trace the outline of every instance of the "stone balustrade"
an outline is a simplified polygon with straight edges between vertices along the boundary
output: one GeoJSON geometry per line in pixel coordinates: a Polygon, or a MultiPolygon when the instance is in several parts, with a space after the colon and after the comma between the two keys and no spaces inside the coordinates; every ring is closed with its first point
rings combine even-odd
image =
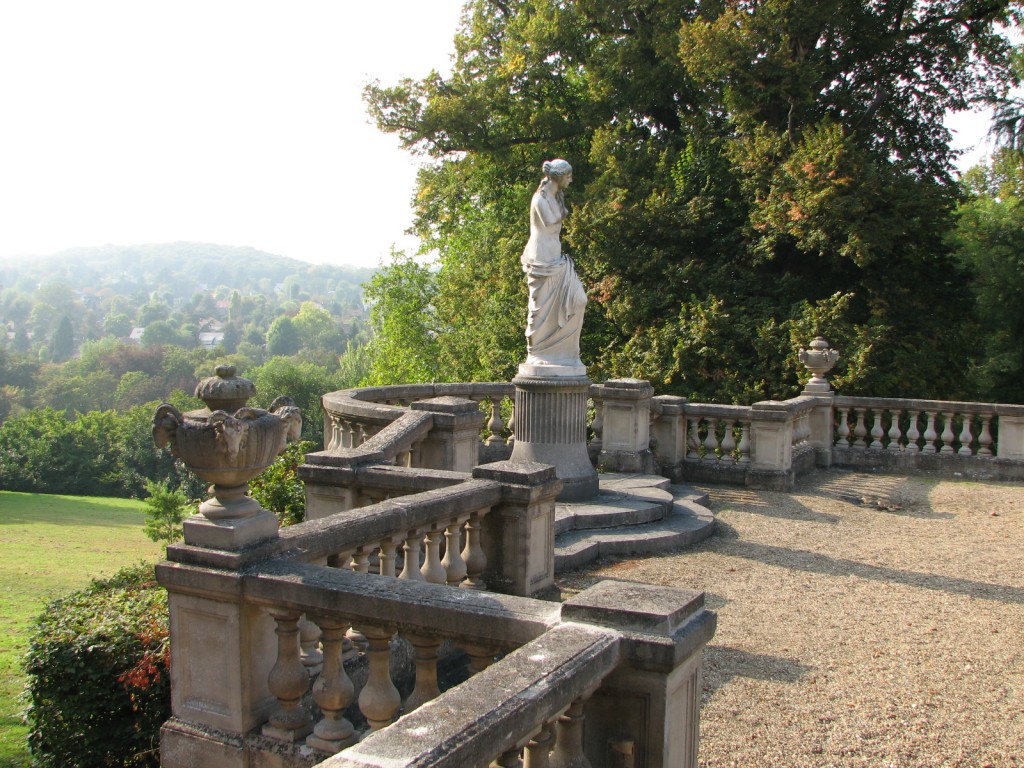
{"type": "MultiPolygon", "coordinates": [[[[553,500],[561,485],[550,467],[501,462],[482,466],[461,481],[288,527],[241,551],[223,551],[173,544],[156,573],[169,593],[173,717],[162,730],[161,763],[166,767],[275,765],[283,767],[381,765],[388,754],[420,765],[508,766],[525,754],[536,764],[604,764],[611,735],[618,749],[627,744],[649,766],[695,766],[701,649],[714,632],[714,616],[703,608],[702,594],[634,584],[600,583],[563,604],[483,590],[489,580],[508,588],[521,570],[518,586],[527,591],[536,583],[530,572],[535,553],[550,549],[550,540],[532,539],[531,515],[539,509],[548,532],[553,528],[553,500]],[[443,640],[464,651],[469,660],[470,680],[441,694],[437,664],[443,640]],[[409,673],[415,682],[403,697],[392,678],[396,635],[413,649],[409,673]],[[355,644],[367,659],[365,681],[358,692],[343,663],[355,644]],[[584,732],[584,718],[596,724],[584,732]]],[[[377,471],[407,478],[411,469],[378,466],[377,471]]]]}
{"type": "MultiPolygon", "coordinates": [[[[791,488],[796,478],[818,467],[837,465],[899,471],[966,471],[977,477],[1016,479],[1023,476],[1019,464],[1024,462],[1024,405],[840,397],[821,384],[788,401],[762,401],[749,406],[693,403],[682,397],[654,395],[652,386],[643,380],[623,379],[591,385],[589,394],[593,409],[589,456],[602,471],[657,472],[675,479],[734,484],[781,490],[791,488]]],[[[404,447],[420,439],[427,422],[410,423],[398,431],[412,438],[376,454],[368,449],[381,447],[394,435],[379,428],[381,418],[368,419],[374,408],[393,409],[392,418],[411,418],[408,408],[370,403],[373,399],[417,408],[420,415],[430,412],[434,398],[464,397],[463,409],[472,409],[470,402],[482,404],[486,427],[473,434],[478,458],[508,456],[508,424],[512,421],[511,384],[481,383],[371,388],[327,395],[323,401],[337,404],[332,416],[358,425],[338,434],[371,435],[363,444],[364,458],[413,466],[453,469],[438,462],[426,464],[415,450],[404,447]],[[346,397],[357,405],[341,406],[346,397]],[[502,419],[502,408],[509,414],[508,422],[502,419]]],[[[372,489],[362,497],[363,504],[384,498],[385,489],[372,489]]]]}
{"type": "Polygon", "coordinates": [[[833,403],[834,412],[833,461],[846,466],[903,471],[927,471],[956,472],[977,478],[998,479],[1024,479],[1024,406],[1018,405],[888,398],[863,398],[835,396],[833,403]]]}
{"type": "Polygon", "coordinates": [[[322,399],[325,415],[324,429],[326,453],[346,452],[358,449],[368,454],[383,449],[386,461],[400,465],[470,472],[475,465],[509,458],[512,448],[512,414],[515,390],[511,383],[444,384],[401,385],[363,388],[327,393],[322,399]],[[397,422],[407,424],[403,429],[415,432],[415,436],[400,446],[390,447],[400,435],[380,431],[397,422]],[[510,415],[507,422],[502,415],[506,412],[510,415]],[[426,434],[418,433],[426,425],[426,434]]]}

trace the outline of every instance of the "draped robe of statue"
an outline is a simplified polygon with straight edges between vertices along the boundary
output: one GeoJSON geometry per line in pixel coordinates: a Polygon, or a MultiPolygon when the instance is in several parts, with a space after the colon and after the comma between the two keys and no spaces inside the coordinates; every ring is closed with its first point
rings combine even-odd
{"type": "Polygon", "coordinates": [[[527,277],[529,300],[526,334],[527,344],[527,365],[549,365],[582,367],[579,349],[580,337],[587,298],[582,284],[575,272],[572,260],[561,252],[560,235],[563,218],[567,212],[562,201],[545,186],[533,195],[530,210],[530,236],[521,258],[522,267],[527,277]]]}

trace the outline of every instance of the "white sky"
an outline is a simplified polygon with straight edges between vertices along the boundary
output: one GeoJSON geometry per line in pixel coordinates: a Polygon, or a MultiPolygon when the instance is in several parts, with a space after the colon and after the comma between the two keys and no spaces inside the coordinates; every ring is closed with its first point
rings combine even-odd
{"type": "MultiPolygon", "coordinates": [[[[447,72],[462,0],[173,0],[3,0],[0,4],[0,257],[52,253],[69,247],[190,240],[251,247],[307,261],[372,266],[387,257],[392,245],[413,249],[416,242],[402,235],[411,223],[410,205],[417,161],[369,123],[361,97],[362,87],[374,77],[389,85],[404,76],[422,78],[433,68],[447,72]]],[[[978,144],[987,128],[986,118],[955,119],[959,146],[978,144]]],[[[961,166],[969,167],[983,154],[976,150],[961,166]]]]}

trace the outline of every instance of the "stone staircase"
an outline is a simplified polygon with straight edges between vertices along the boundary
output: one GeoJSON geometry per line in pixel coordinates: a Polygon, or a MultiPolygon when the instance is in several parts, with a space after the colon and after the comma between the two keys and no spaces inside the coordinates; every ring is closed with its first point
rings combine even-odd
{"type": "Polygon", "coordinates": [[[593,499],[580,502],[561,502],[556,505],[555,520],[555,571],[560,572],[581,567],[602,556],[656,553],[691,546],[709,536],[714,529],[714,518],[706,506],[709,497],[687,486],[673,484],[666,478],[657,475],[635,474],[601,474],[599,478],[599,495],[593,499]]]}

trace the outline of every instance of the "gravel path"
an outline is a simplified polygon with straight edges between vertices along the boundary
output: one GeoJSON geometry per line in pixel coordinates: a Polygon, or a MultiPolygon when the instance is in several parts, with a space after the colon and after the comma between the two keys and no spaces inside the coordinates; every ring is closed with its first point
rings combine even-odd
{"type": "Polygon", "coordinates": [[[681,553],[603,563],[560,579],[567,596],[603,577],[705,590],[709,607],[719,614],[718,630],[705,655],[700,764],[708,768],[780,766],[902,768],[948,766],[1024,767],[1024,483],[986,484],[832,471],[817,474],[788,494],[706,486],[718,524],[716,535],[694,549],[681,553]]]}

